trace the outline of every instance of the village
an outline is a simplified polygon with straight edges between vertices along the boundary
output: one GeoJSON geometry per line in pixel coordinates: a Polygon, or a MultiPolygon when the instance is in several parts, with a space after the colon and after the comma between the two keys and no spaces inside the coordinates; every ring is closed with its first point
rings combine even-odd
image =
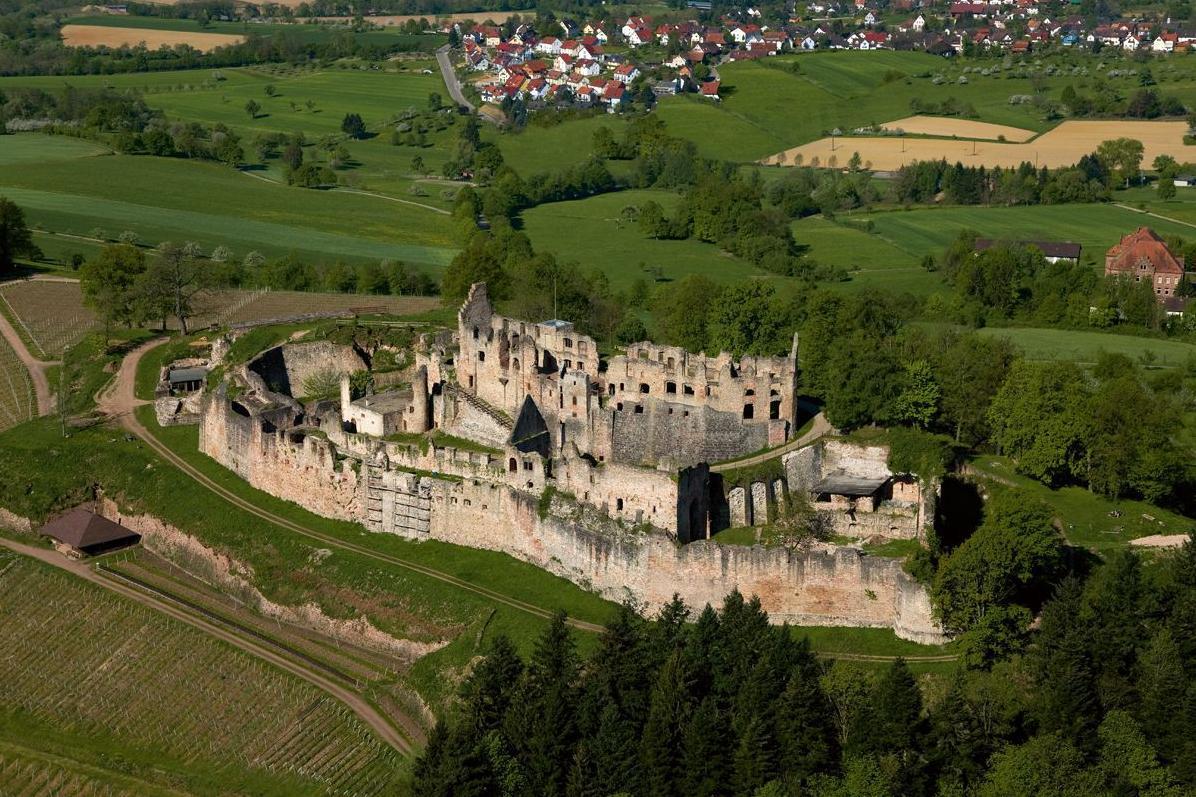
{"type": "Polygon", "coordinates": [[[891,3],[884,11],[864,0],[850,6],[814,1],[805,6],[806,18],[793,17],[783,24],[768,24],[752,6],[707,24],[694,19],[677,22],[656,22],[650,17],[634,15],[612,20],[579,22],[567,18],[556,20],[552,28],[540,32],[528,23],[447,25],[462,44],[462,70],[485,76],[473,82],[482,101],[493,105],[518,100],[535,105],[602,106],[615,113],[635,89],[655,97],[694,93],[717,103],[721,84],[717,65],[730,61],[754,60],[791,52],[830,50],[916,50],[946,57],[994,52],[1022,55],[1054,48],[1085,48],[1163,54],[1188,51],[1196,41],[1196,30],[1179,28],[1169,21],[1126,19],[1090,26],[1080,14],[1053,17],[1044,13],[1038,0],[994,0],[990,2],[955,2],[939,8],[914,0],[891,3]]]}

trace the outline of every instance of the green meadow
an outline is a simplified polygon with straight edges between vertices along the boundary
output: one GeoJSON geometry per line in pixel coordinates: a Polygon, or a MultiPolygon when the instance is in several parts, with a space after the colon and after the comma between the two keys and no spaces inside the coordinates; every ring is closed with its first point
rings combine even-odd
{"type": "Polygon", "coordinates": [[[177,159],[114,155],[91,156],[90,149],[64,147],[58,139],[23,134],[5,140],[19,142],[16,156],[4,159],[0,177],[0,192],[24,207],[31,224],[49,231],[89,237],[98,227],[111,239],[126,229],[135,231],[144,243],[154,244],[164,240],[195,240],[208,249],[224,244],[240,256],[253,249],[268,255],[296,254],[317,260],[398,259],[438,269],[451,259],[454,249],[448,217],[428,209],[340,191],[315,191],[279,185],[221,165],[177,159]],[[48,141],[55,160],[38,163],[23,157],[25,151],[48,141]]]}
{"type": "Polygon", "coordinates": [[[1100,353],[1124,354],[1138,361],[1147,362],[1155,366],[1177,366],[1196,361],[1196,346],[1178,341],[1090,331],[1042,328],[1018,328],[988,327],[977,330],[982,335],[1007,338],[1021,349],[1029,360],[1069,360],[1081,363],[1094,363],[1100,353]]]}
{"type": "Polygon", "coordinates": [[[538,250],[554,253],[560,260],[602,270],[615,287],[626,287],[638,278],[654,279],[647,269],[660,269],[663,279],[676,280],[691,274],[701,274],[719,282],[733,282],[765,273],[747,263],[723,252],[718,247],[692,239],[677,241],[652,240],[644,236],[637,224],[623,221],[620,216],[622,209],[655,200],[670,213],[679,201],[678,194],[655,190],[630,190],[573,201],[545,204],[523,213],[524,228],[538,250]]]}

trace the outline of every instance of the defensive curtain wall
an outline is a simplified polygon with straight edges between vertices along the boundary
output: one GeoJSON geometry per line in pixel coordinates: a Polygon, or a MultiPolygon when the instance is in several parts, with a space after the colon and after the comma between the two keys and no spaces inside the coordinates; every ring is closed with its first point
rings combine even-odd
{"type": "MultiPolygon", "coordinates": [[[[358,521],[373,531],[502,551],[560,575],[616,601],[631,597],[656,606],[678,593],[689,605],[718,604],[731,589],[758,595],[776,621],[894,628],[903,638],[940,641],[925,591],[904,572],[898,560],[868,556],[856,549],[827,546],[799,549],[721,545],[709,540],[711,503],[727,497],[712,494],[710,471],[702,459],[684,466],[648,467],[613,456],[603,460],[583,448],[586,434],[559,436],[561,423],[574,423],[569,380],[579,380],[577,422],[591,429],[609,408],[601,405],[623,394],[650,396],[662,378],[664,396],[670,396],[667,375],[689,373],[684,352],[653,347],[623,371],[624,380],[588,382],[588,371],[553,370],[528,381],[536,388],[555,391],[557,402],[542,410],[530,392],[515,402],[496,389],[470,390],[464,363],[485,363],[437,340],[418,350],[410,387],[354,400],[344,391],[339,401],[300,402],[273,389],[281,372],[292,385],[331,367],[345,375],[364,360],[349,347],[326,351],[331,344],[286,344],[231,372],[231,380],[202,398],[200,448],[256,486],[326,516],[358,521]],[[397,433],[387,440],[375,432],[403,428],[413,431],[434,427],[493,446],[491,450],[467,450],[397,433]],[[630,392],[627,379],[648,380],[649,393],[630,392]],[[582,397],[602,409],[586,413],[582,397]]],[[[767,417],[786,414],[789,376],[781,366],[743,361],[734,365],[723,355],[694,363],[719,363],[720,377],[710,394],[733,383],[737,405],[749,389],[762,398],[762,419],[697,400],[692,411],[731,415],[741,428],[760,428],[765,442],[790,419],[767,417]]],[[[563,351],[566,325],[551,325],[545,334],[563,351]]],[[[777,485],[761,485],[774,497],[793,487],[787,474],[777,485]]],[[[459,337],[473,339],[467,312],[473,305],[465,303],[459,337]]],[[[695,397],[707,391],[696,370],[692,378],[695,397]]],[[[661,398],[659,422],[667,427],[669,403],[661,398]]],[[[543,363],[543,347],[519,349],[543,363]]]]}

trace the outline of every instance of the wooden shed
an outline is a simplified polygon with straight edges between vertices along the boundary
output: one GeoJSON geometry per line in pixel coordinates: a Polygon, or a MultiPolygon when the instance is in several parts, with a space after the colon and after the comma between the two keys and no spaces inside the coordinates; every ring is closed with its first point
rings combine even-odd
{"type": "Polygon", "coordinates": [[[53,539],[57,547],[77,556],[93,556],[137,544],[140,540],[140,535],[125,527],[99,515],[81,505],[52,519],[41,528],[40,533],[53,539]]]}

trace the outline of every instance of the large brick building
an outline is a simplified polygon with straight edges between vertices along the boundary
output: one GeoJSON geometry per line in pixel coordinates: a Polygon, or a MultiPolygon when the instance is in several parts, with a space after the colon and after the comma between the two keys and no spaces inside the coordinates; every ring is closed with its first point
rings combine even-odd
{"type": "Polygon", "coordinates": [[[1164,241],[1150,228],[1142,227],[1123,237],[1120,242],[1109,249],[1106,255],[1105,275],[1131,278],[1137,281],[1149,280],[1153,285],[1154,291],[1161,301],[1176,295],[1184,275],[1183,262],[1171,252],[1164,241]]]}

